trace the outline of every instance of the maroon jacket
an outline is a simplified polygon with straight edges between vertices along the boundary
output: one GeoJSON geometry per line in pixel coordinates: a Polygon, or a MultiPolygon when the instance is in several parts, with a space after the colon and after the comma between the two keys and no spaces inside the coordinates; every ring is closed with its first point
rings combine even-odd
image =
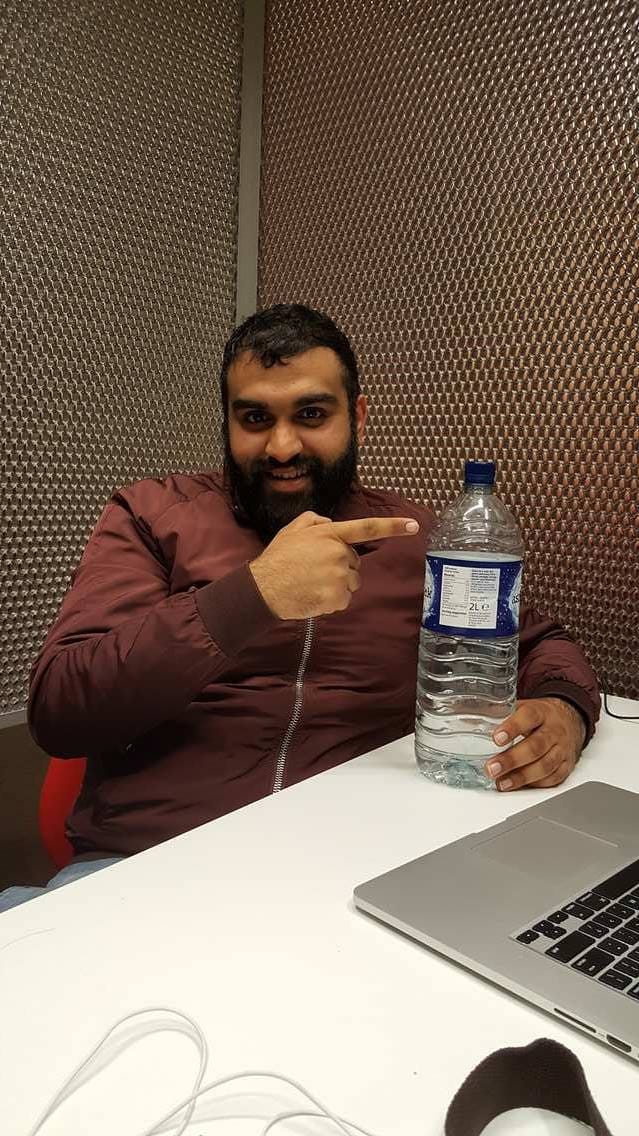
{"type": "MultiPolygon", "coordinates": [[[[361,586],[347,611],[309,621],[279,621],[263,601],[247,565],[264,549],[259,537],[232,508],[219,474],[204,474],[143,481],[113,495],[90,539],[72,585],[32,672],[29,711],[30,728],[40,747],[57,756],[87,755],[86,781],[67,827],[77,855],[132,854],[413,731],[418,637],[422,608],[425,544],[435,518],[430,511],[385,492],[354,488],[336,519],[383,515],[413,516],[420,521],[420,535],[362,547],[361,586]]],[[[527,610],[522,615],[519,687],[521,696],[561,695],[581,708],[591,736],[600,706],[596,679],[578,647],[558,625],[527,610]]]]}

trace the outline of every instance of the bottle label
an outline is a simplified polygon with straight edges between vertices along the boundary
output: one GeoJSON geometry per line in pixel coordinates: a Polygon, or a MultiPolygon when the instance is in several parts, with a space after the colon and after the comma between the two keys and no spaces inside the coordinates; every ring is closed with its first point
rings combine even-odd
{"type": "Polygon", "coordinates": [[[431,632],[481,638],[488,638],[515,635],[519,627],[519,609],[522,573],[522,561],[518,559],[506,560],[481,560],[457,559],[453,555],[447,557],[428,555],[426,564],[422,626],[431,632]]]}

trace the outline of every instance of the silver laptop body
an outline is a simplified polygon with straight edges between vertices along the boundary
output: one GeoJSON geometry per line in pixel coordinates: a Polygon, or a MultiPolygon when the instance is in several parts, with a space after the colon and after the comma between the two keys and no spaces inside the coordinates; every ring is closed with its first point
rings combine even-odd
{"type": "Polygon", "coordinates": [[[517,995],[639,1061],[639,794],[591,781],[553,797],[490,828],[450,844],[356,887],[353,898],[358,908],[517,995]]]}

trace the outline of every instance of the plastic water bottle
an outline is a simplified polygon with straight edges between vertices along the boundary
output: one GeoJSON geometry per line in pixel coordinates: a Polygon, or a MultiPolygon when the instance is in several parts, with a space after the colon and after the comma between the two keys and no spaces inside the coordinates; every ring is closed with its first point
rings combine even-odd
{"type": "Polygon", "coordinates": [[[523,545],[517,522],[502,501],[494,494],[495,462],[467,461],[463,492],[444,514],[430,537],[425,571],[424,608],[420,637],[415,742],[417,763],[420,771],[433,780],[453,786],[494,788],[494,782],[485,774],[484,763],[501,750],[491,739],[492,731],[515,710],[518,662],[519,605],[522,571],[523,545]]]}

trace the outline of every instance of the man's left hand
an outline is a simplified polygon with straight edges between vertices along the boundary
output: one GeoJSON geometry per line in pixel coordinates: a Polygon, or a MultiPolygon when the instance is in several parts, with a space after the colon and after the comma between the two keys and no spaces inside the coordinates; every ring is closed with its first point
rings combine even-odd
{"type": "Polygon", "coordinates": [[[570,703],[559,698],[548,697],[518,701],[515,712],[494,731],[493,739],[498,746],[519,737],[520,741],[488,761],[485,766],[487,774],[495,779],[498,790],[505,791],[529,787],[544,788],[560,785],[575,767],[585,740],[586,726],[581,714],[570,703]]]}

